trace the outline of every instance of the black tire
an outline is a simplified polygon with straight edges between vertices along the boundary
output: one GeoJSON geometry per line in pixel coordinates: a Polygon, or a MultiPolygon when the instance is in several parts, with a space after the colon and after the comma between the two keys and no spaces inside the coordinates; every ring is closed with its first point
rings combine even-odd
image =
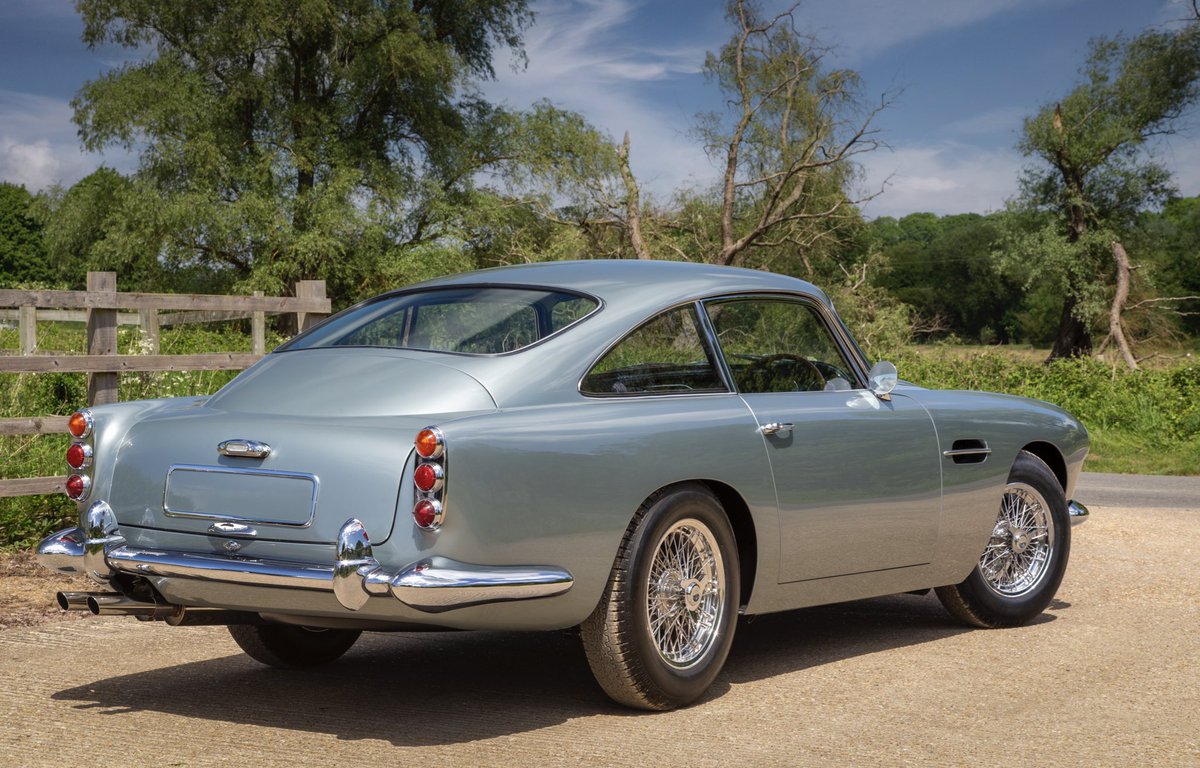
{"type": "Polygon", "coordinates": [[[246,654],[257,661],[272,667],[286,669],[297,669],[317,666],[331,662],[342,656],[355,642],[361,633],[357,630],[335,629],[321,629],[282,624],[267,624],[263,625],[229,625],[228,629],[234,640],[246,654]]]}
{"type": "Polygon", "coordinates": [[[665,711],[692,703],[705,692],[722,669],[733,639],[740,596],[740,575],[736,542],[732,528],[718,500],[702,486],[689,484],[670,488],[653,495],[637,511],[622,541],[609,582],[595,611],[581,624],[581,635],[588,662],[598,683],[615,702],[634,708],[665,711]],[[653,610],[662,627],[673,625],[681,632],[655,638],[649,617],[653,610]],[[678,569],[665,564],[687,561],[678,569]],[[679,553],[696,555],[679,559],[679,553]],[[712,623],[698,621],[707,616],[712,623]]]}
{"type": "Polygon", "coordinates": [[[1022,450],[1013,465],[992,537],[980,560],[967,579],[958,584],[936,588],[936,594],[950,614],[969,625],[986,628],[1012,627],[1026,624],[1046,608],[1056,593],[1065,572],[1070,553],[1071,527],[1064,491],[1054,474],[1042,460],[1022,450]],[[1006,505],[1028,505],[1032,521],[1045,520],[1045,525],[1011,527],[1006,523],[1006,505]],[[1040,547],[1038,534],[1045,527],[1046,556],[1039,567],[1037,552],[1019,560],[1030,549],[1040,547]],[[1025,575],[1025,579],[1009,579],[1010,573],[1002,571],[1005,557],[1013,565],[1012,572],[1025,575]],[[1036,509],[1044,501],[1046,510],[1044,517],[1037,514],[1036,509]],[[1031,563],[1028,568],[1020,567],[1026,562],[1031,563]]]}

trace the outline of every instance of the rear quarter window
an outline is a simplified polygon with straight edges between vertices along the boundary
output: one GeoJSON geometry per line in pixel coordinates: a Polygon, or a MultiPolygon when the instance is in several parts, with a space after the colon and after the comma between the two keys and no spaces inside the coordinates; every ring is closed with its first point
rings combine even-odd
{"type": "Polygon", "coordinates": [[[727,391],[702,338],[694,307],[688,306],[664,312],[639,327],[620,341],[597,362],[581,381],[580,389],[585,395],[606,396],[661,394],[679,394],[727,391]]]}

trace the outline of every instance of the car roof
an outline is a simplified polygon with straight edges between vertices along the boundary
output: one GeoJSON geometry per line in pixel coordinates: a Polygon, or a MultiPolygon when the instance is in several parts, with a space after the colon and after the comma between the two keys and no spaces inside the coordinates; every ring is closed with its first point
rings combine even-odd
{"type": "Polygon", "coordinates": [[[810,295],[829,305],[829,299],[819,288],[804,280],[763,271],[701,263],[646,260],[580,260],[533,263],[490,268],[422,282],[406,289],[460,285],[524,285],[564,289],[593,295],[610,305],[641,306],[647,308],[670,306],[685,301],[721,293],[780,291],[810,295]]]}

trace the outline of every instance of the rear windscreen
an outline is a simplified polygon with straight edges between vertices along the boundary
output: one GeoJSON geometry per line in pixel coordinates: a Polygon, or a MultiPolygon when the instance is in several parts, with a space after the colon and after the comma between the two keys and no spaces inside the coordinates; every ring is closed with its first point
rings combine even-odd
{"type": "Polygon", "coordinates": [[[428,290],[379,298],[340,313],[318,327],[281,346],[278,351],[345,346],[403,348],[470,354],[497,354],[519,350],[563,329],[594,311],[598,306],[596,299],[572,293],[548,289],[493,287],[464,287],[428,290]]]}

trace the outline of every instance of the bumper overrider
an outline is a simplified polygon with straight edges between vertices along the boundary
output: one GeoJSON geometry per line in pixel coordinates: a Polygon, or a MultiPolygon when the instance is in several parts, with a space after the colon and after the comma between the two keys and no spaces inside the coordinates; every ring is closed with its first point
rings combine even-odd
{"type": "Polygon", "coordinates": [[[82,526],[59,531],[44,539],[37,549],[37,561],[44,567],[61,572],[84,573],[103,584],[120,572],[137,576],[184,578],[278,588],[330,591],[345,608],[357,612],[373,596],[391,595],[405,605],[426,613],[438,613],[480,604],[549,597],[565,593],[573,586],[573,576],[564,569],[548,566],[481,566],[434,556],[392,570],[376,561],[363,523],[351,517],[339,531],[334,564],[327,565],[128,547],[109,504],[97,500],[86,510],[82,526]]]}

